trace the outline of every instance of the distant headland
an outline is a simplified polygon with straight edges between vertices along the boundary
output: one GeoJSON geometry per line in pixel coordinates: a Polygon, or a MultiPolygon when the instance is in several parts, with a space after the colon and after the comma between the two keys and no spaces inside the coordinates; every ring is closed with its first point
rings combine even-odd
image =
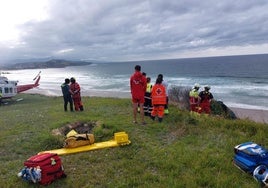
{"type": "Polygon", "coordinates": [[[50,59],[52,60],[44,61],[28,62],[11,64],[7,65],[4,65],[0,67],[1,69],[10,70],[28,69],[38,69],[55,68],[64,68],[70,66],[81,66],[93,64],[91,62],[79,61],[73,61],[58,59],[50,59]]]}

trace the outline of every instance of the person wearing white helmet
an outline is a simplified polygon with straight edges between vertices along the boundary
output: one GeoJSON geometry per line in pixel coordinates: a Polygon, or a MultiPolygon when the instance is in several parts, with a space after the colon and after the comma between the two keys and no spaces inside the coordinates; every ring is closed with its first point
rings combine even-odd
{"type": "Polygon", "coordinates": [[[209,90],[210,90],[210,86],[206,85],[205,87],[204,85],[204,90],[199,93],[199,100],[200,104],[199,104],[201,108],[200,113],[203,113],[210,114],[211,112],[210,104],[213,99],[213,95],[212,94],[209,90]]]}
{"type": "Polygon", "coordinates": [[[198,112],[199,108],[199,91],[200,85],[197,83],[196,83],[189,93],[190,110],[192,112],[198,112]]]}

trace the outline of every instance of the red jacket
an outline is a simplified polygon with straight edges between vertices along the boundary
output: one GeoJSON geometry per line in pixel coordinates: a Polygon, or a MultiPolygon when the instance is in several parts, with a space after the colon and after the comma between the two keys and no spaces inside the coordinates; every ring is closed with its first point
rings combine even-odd
{"type": "Polygon", "coordinates": [[[152,96],[152,104],[155,105],[165,105],[166,103],[166,93],[165,86],[162,84],[155,84],[152,89],[151,98],[152,96]]]}
{"type": "Polygon", "coordinates": [[[141,72],[137,71],[131,76],[130,81],[130,85],[131,93],[134,98],[140,98],[144,97],[146,91],[147,81],[145,76],[143,76],[141,72]]]}
{"type": "Polygon", "coordinates": [[[75,82],[76,83],[71,83],[70,86],[70,90],[71,90],[73,94],[72,97],[75,98],[79,98],[80,96],[80,85],[79,84],[75,82]]]}

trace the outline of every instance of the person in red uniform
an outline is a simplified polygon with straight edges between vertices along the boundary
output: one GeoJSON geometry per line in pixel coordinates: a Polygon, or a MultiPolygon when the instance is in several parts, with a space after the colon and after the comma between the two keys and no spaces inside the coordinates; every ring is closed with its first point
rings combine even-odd
{"type": "Polygon", "coordinates": [[[144,97],[146,89],[147,82],[146,81],[146,77],[142,75],[141,71],[141,67],[140,65],[136,65],[135,68],[135,72],[131,75],[130,80],[130,88],[132,97],[133,109],[133,122],[136,123],[137,123],[137,113],[138,105],[140,108],[140,113],[142,124],[146,124],[144,120],[144,113],[143,109],[144,101],[144,97]]]}
{"type": "Polygon", "coordinates": [[[200,86],[198,83],[196,83],[189,93],[189,97],[190,109],[191,112],[199,112],[200,109],[199,104],[199,91],[198,93],[200,86]]]}
{"type": "Polygon", "coordinates": [[[70,91],[72,95],[73,100],[75,108],[75,111],[82,111],[84,110],[83,105],[81,100],[80,85],[76,82],[75,78],[72,77],[70,80],[71,82],[70,87],[70,91]]]}
{"type": "Polygon", "coordinates": [[[154,120],[157,115],[159,123],[160,122],[162,122],[164,114],[165,106],[167,101],[166,98],[166,91],[165,87],[162,83],[163,79],[158,77],[155,84],[152,89],[151,95],[152,99],[153,111],[152,109],[151,116],[152,120],[154,120]]]}
{"type": "Polygon", "coordinates": [[[210,104],[212,99],[213,101],[213,97],[212,93],[209,92],[210,88],[210,86],[205,86],[203,92],[202,90],[199,94],[200,107],[201,107],[200,113],[203,113],[210,114],[211,112],[210,104]]]}

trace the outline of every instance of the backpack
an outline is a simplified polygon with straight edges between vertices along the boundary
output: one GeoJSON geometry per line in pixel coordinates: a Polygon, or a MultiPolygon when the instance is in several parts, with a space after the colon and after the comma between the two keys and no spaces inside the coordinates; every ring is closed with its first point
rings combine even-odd
{"type": "Polygon", "coordinates": [[[95,142],[94,135],[92,134],[74,134],[76,135],[69,136],[65,139],[64,146],[66,148],[75,148],[81,146],[93,144],[95,142]]]}
{"type": "Polygon", "coordinates": [[[38,183],[42,185],[47,185],[60,178],[66,177],[66,175],[64,171],[60,157],[56,154],[50,153],[45,153],[41,154],[35,155],[27,159],[24,163],[24,167],[20,172],[18,175],[20,177],[24,180],[34,183],[38,183]]]}
{"type": "Polygon", "coordinates": [[[234,147],[234,152],[235,154],[233,160],[234,164],[240,169],[247,173],[251,174],[252,175],[254,171],[258,166],[263,165],[268,166],[268,150],[261,146],[253,142],[245,142],[234,147]]]}

